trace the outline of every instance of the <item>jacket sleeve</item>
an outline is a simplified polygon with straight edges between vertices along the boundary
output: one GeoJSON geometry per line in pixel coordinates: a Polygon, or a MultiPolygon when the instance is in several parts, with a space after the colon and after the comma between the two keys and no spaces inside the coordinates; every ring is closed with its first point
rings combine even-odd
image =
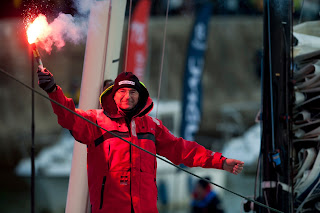
{"type": "MultiPolygon", "coordinates": [[[[99,131],[97,127],[84,120],[78,116],[72,113],[53,102],[51,102],[52,107],[54,112],[58,118],[58,123],[63,127],[69,130],[75,139],[80,142],[88,145],[90,143],[95,139],[95,135],[97,135],[99,131]]],[[[56,91],[48,94],[50,98],[54,100],[73,111],[82,116],[95,123],[96,123],[96,110],[91,110],[85,111],[75,108],[75,104],[71,98],[67,98],[63,93],[62,89],[58,85],[56,91]]]]}
{"type": "Polygon", "coordinates": [[[189,167],[196,167],[211,168],[222,169],[223,162],[226,158],[221,155],[223,153],[213,152],[204,148],[204,147],[193,141],[188,141],[180,137],[180,138],[175,137],[162,123],[161,121],[157,120],[154,122],[158,121],[157,126],[156,138],[156,142],[157,154],[158,154],[167,158],[171,161],[176,165],[183,164],[189,167]]]}

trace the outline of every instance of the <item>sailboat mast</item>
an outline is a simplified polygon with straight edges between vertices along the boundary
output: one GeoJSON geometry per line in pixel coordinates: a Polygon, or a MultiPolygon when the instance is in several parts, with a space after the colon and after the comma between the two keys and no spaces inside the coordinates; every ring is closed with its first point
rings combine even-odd
{"type": "MultiPolygon", "coordinates": [[[[262,119],[263,123],[261,147],[262,161],[262,178],[261,188],[262,193],[260,196],[266,204],[279,210],[286,212],[293,212],[291,195],[290,190],[291,181],[290,173],[291,169],[290,162],[291,137],[289,133],[291,127],[290,114],[290,106],[292,94],[292,84],[290,84],[291,75],[291,61],[290,57],[292,22],[292,1],[288,0],[264,0],[264,38],[263,45],[264,49],[263,60],[263,68],[262,72],[263,80],[262,103],[263,107],[262,112],[262,119]]],[[[260,209],[260,212],[267,212],[267,209],[260,209]]]]}
{"type": "MultiPolygon", "coordinates": [[[[103,83],[104,79],[113,79],[117,76],[120,52],[123,24],[126,4],[126,0],[98,0],[93,3],[90,11],[89,24],[87,39],[84,62],[81,86],[80,93],[79,108],[85,110],[99,108],[99,97],[103,87],[103,83]]],[[[75,141],[74,146],[71,170],[69,181],[66,209],[66,213],[83,213],[90,212],[90,205],[88,191],[87,164],[87,146],[75,141]]]]}

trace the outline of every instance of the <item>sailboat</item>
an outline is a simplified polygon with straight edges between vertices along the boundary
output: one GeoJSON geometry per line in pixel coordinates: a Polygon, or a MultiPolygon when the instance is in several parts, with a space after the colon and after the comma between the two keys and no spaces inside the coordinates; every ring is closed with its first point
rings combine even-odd
{"type": "MultiPolygon", "coordinates": [[[[264,191],[267,198],[273,196],[276,190],[281,187],[280,195],[283,199],[283,203],[278,203],[274,200],[270,205],[277,205],[286,210],[287,201],[290,200],[290,181],[290,164],[284,160],[279,164],[278,157],[280,154],[280,159],[288,159],[290,147],[290,143],[286,143],[289,136],[290,126],[288,121],[290,113],[286,104],[292,99],[292,92],[288,86],[290,64],[288,58],[290,58],[290,32],[289,27],[292,20],[281,17],[281,22],[277,19],[272,19],[273,15],[277,18],[277,14],[272,14],[272,10],[269,4],[272,1],[266,1],[266,14],[270,14],[266,17],[266,47],[265,62],[275,59],[269,56],[269,52],[272,46],[272,52],[277,52],[273,45],[269,46],[271,42],[267,39],[274,35],[275,36],[283,35],[281,42],[288,45],[283,46],[279,45],[286,60],[281,61],[280,64],[272,63],[272,68],[271,79],[268,71],[270,67],[265,67],[264,86],[264,95],[265,100],[263,108],[265,112],[273,111],[272,115],[275,120],[268,121],[267,113],[263,113],[265,125],[263,142],[265,142],[264,147],[263,164],[266,179],[261,184],[262,191],[264,191]],[[271,91],[269,85],[273,85],[273,80],[278,87],[276,89],[284,89],[285,93],[278,96],[276,102],[273,95],[279,91],[271,91]],[[288,152],[281,152],[275,148],[284,146],[284,149],[288,152]],[[284,119],[280,121],[278,120],[283,112],[285,110],[284,119]],[[270,158],[275,160],[272,163],[272,167],[267,163],[270,158]],[[284,171],[289,172],[284,175],[281,174],[281,169],[284,165],[284,171]],[[277,173],[280,175],[281,182],[276,182],[277,173]],[[276,144],[277,141],[286,142],[283,144],[276,144]],[[273,21],[277,24],[267,26],[273,21]],[[277,105],[282,107],[274,110],[277,105]],[[282,73],[283,66],[287,68],[282,73]],[[270,100],[275,101],[270,106],[270,100]],[[275,124],[280,125],[271,128],[275,124]],[[274,144],[267,144],[271,141],[274,144]],[[271,134],[274,138],[269,138],[271,134]],[[273,27],[276,31],[272,31],[273,27]]],[[[80,103],[79,108],[86,109],[98,107],[97,98],[101,91],[102,79],[113,78],[117,75],[120,48],[111,46],[121,42],[113,42],[121,39],[122,27],[114,24],[114,20],[123,20],[124,15],[125,1],[96,1],[91,11],[89,28],[94,25],[101,26],[104,31],[98,35],[96,29],[91,31],[89,30],[81,92],[80,103]],[[101,51],[92,55],[90,51],[101,51]],[[101,8],[105,10],[103,13],[98,13],[101,8]],[[103,57],[95,57],[95,55],[102,55],[103,57]],[[97,70],[97,73],[92,73],[92,70],[97,70]],[[108,50],[112,47],[111,55],[108,50]],[[91,103],[94,105],[87,105],[84,103],[91,103]],[[117,8],[122,11],[115,12],[117,8]],[[121,13],[121,17],[115,17],[121,13]],[[100,79],[101,85],[97,83],[100,79]],[[113,29],[118,27],[120,29],[113,29]]],[[[81,146],[79,143],[75,143],[72,169],[70,179],[66,212],[84,212],[89,210],[86,174],[86,147],[81,146]]],[[[312,193],[318,188],[312,188],[309,194],[305,195],[310,199],[314,199],[312,193]]],[[[287,208],[294,209],[292,201],[287,208]]],[[[299,198],[300,206],[304,201],[299,198]]],[[[304,193],[299,191],[299,197],[304,193]]],[[[290,11],[284,11],[288,15],[290,11]]],[[[318,186],[316,181],[314,186],[318,186]]]]}

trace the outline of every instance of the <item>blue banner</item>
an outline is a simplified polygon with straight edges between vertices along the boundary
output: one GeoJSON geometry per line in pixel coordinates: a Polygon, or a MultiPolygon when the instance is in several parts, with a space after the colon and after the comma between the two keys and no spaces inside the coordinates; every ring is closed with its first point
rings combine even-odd
{"type": "Polygon", "coordinates": [[[209,2],[204,4],[199,8],[192,32],[191,39],[189,43],[187,59],[186,60],[186,68],[184,78],[184,85],[182,110],[181,135],[184,139],[194,141],[194,135],[198,132],[201,119],[202,109],[202,76],[204,64],[204,56],[207,45],[208,25],[213,7],[213,3],[209,2]]]}

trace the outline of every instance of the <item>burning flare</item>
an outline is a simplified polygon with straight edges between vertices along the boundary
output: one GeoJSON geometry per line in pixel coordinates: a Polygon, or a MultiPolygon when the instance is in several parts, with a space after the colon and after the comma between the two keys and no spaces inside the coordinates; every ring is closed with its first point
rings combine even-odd
{"type": "Polygon", "coordinates": [[[44,37],[50,29],[46,18],[44,15],[40,14],[33,22],[28,25],[27,30],[27,35],[29,44],[32,44],[36,42],[42,37],[44,37]]]}
{"type": "Polygon", "coordinates": [[[77,44],[82,41],[85,37],[87,30],[87,19],[84,17],[76,18],[69,14],[60,13],[57,18],[55,18],[52,22],[48,23],[45,15],[39,14],[32,23],[30,20],[26,27],[28,42],[31,44],[36,44],[43,49],[49,54],[51,53],[53,45],[59,50],[65,46],[65,41],[69,41],[75,44],[77,44]]]}
{"type": "Polygon", "coordinates": [[[31,44],[32,49],[34,57],[37,62],[39,66],[39,67],[43,69],[43,64],[39,53],[37,48],[36,47],[35,43],[40,40],[40,38],[45,36],[49,29],[49,26],[45,16],[41,14],[32,22],[32,23],[28,25],[27,30],[27,35],[29,44],[31,44]]]}

